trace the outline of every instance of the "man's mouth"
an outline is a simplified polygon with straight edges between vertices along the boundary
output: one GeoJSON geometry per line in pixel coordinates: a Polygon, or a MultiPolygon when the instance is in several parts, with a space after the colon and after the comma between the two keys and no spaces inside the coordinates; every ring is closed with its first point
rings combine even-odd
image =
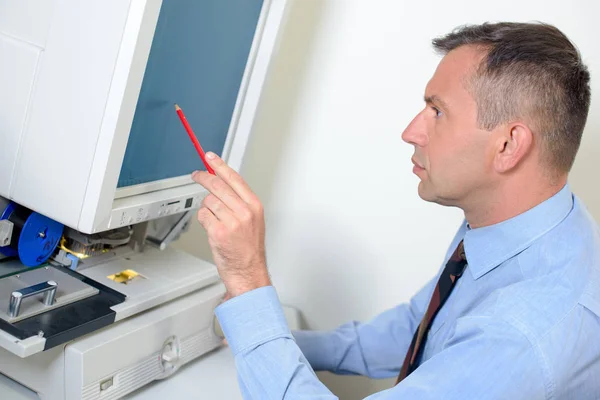
{"type": "Polygon", "coordinates": [[[411,160],[414,165],[424,169],[424,166],[415,159],[415,157],[411,158],[411,160]]]}
{"type": "Polygon", "coordinates": [[[413,157],[411,160],[414,165],[413,169],[413,173],[417,174],[425,170],[424,166],[420,163],[413,157]]]}

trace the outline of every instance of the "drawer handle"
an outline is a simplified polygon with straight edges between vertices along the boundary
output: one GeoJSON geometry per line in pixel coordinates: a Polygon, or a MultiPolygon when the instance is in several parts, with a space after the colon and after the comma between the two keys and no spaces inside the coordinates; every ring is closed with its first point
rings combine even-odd
{"type": "Polygon", "coordinates": [[[44,297],[43,302],[46,306],[50,306],[55,302],[56,292],[58,285],[55,281],[47,281],[12,292],[9,304],[9,315],[12,319],[19,315],[21,304],[23,299],[43,293],[44,293],[44,297]]]}

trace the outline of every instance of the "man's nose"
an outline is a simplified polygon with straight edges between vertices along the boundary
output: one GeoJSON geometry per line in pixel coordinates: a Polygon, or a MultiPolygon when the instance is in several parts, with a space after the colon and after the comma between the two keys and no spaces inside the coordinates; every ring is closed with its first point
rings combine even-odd
{"type": "Polygon", "coordinates": [[[428,144],[428,137],[427,133],[426,124],[423,111],[416,116],[406,128],[402,134],[402,139],[406,142],[413,145],[423,147],[428,144]]]}

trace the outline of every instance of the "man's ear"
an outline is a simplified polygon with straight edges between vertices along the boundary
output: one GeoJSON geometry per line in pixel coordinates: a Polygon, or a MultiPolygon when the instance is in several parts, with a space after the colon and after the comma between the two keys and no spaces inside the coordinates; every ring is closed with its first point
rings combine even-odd
{"type": "Polygon", "coordinates": [[[533,148],[533,134],[529,127],[521,123],[514,123],[503,127],[498,139],[496,149],[493,165],[497,173],[505,173],[515,168],[533,148]]]}

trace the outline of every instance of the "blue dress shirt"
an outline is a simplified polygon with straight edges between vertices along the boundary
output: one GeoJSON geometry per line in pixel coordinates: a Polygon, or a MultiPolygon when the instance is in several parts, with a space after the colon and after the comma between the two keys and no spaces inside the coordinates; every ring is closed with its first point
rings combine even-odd
{"type": "MultiPolygon", "coordinates": [[[[367,399],[450,399],[524,399],[600,399],[600,232],[595,221],[567,185],[556,195],[521,215],[492,226],[470,229],[466,222],[462,224],[447,252],[446,260],[463,237],[468,266],[451,295],[436,317],[427,338],[420,367],[398,385],[373,395],[367,399]]],[[[229,300],[218,307],[216,312],[235,358],[241,391],[245,399],[333,399],[337,398],[316,378],[313,370],[327,370],[340,374],[358,374],[378,378],[397,376],[415,330],[424,313],[437,280],[437,275],[407,303],[388,310],[366,323],[350,322],[331,332],[297,331],[292,335],[288,328],[274,288],[264,287],[229,300]]]]}

